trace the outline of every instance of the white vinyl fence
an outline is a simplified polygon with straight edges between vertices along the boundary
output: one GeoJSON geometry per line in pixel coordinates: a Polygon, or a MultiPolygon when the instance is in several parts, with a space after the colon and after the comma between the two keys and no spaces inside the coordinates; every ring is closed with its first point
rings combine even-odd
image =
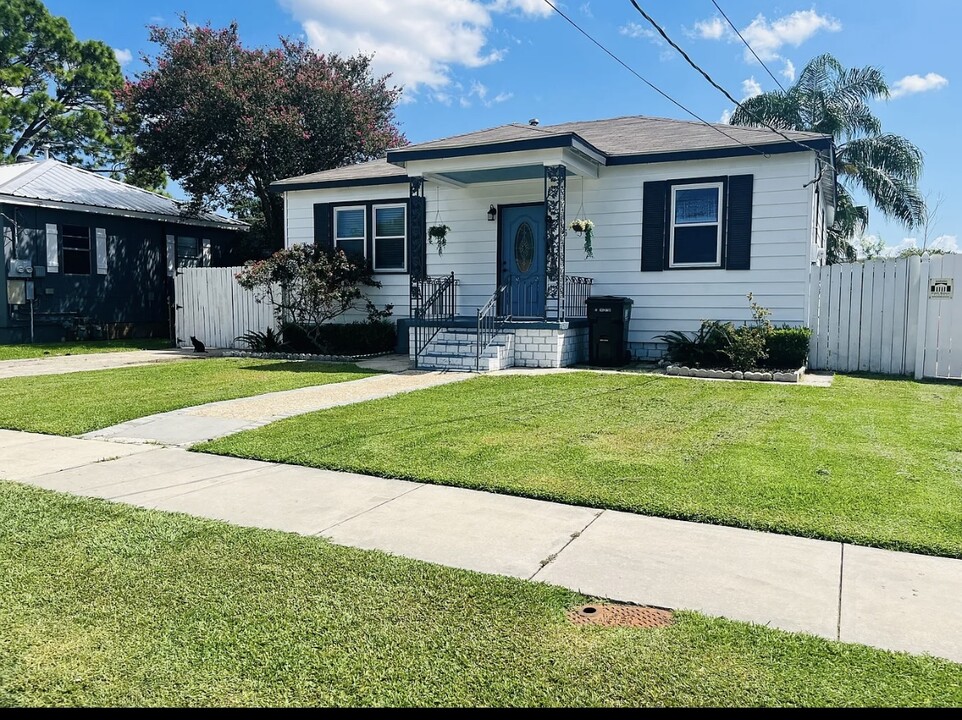
{"type": "Polygon", "coordinates": [[[850,372],[866,372],[939,378],[962,379],[962,255],[937,255],[927,258],[886,259],[813,268],[809,325],[813,331],[809,361],[810,368],[850,372]]]}
{"type": "Polygon", "coordinates": [[[177,345],[190,346],[190,337],[195,337],[210,348],[245,348],[246,344],[235,342],[236,338],[250,331],[264,331],[269,327],[277,329],[272,306],[265,302],[258,302],[254,293],[241,287],[234,278],[242,267],[180,269],[175,279],[176,327],[177,345]]]}

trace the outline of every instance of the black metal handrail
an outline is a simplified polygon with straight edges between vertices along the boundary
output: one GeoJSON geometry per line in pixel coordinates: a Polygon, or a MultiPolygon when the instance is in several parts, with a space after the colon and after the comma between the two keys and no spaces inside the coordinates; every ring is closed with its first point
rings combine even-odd
{"type": "Polygon", "coordinates": [[[591,295],[593,282],[593,278],[580,276],[565,275],[564,318],[587,318],[587,300],[591,295]]]}
{"type": "Polygon", "coordinates": [[[495,291],[482,308],[477,311],[477,333],[476,370],[480,371],[481,359],[484,353],[504,327],[510,316],[498,314],[498,310],[506,291],[506,286],[502,285],[495,291]]]}
{"type": "Polygon", "coordinates": [[[414,320],[414,367],[419,367],[419,358],[431,341],[443,328],[441,321],[454,319],[456,315],[457,303],[456,291],[457,283],[453,272],[446,276],[434,277],[412,278],[410,290],[411,315],[414,320]],[[436,325],[430,323],[437,320],[436,325]]]}

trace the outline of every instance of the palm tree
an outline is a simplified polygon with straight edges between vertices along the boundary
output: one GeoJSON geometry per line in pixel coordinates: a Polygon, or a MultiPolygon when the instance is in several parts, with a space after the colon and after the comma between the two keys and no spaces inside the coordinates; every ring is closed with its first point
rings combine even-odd
{"type": "Polygon", "coordinates": [[[808,131],[833,135],[836,145],[836,167],[840,181],[834,226],[829,229],[828,262],[855,260],[855,250],[850,240],[865,229],[868,221],[868,209],[855,203],[847,186],[859,187],[867,193],[882,214],[912,228],[923,225],[926,217],[926,204],[917,186],[923,163],[920,149],[901,136],[882,133],[880,120],[874,116],[868,104],[869,100],[889,98],[889,89],[880,70],[871,66],[847,69],[831,54],[823,54],[810,61],[801,72],[796,82],[786,90],[767,92],[744,101],[730,119],[732,125],[769,126],[783,130],[808,131]]]}

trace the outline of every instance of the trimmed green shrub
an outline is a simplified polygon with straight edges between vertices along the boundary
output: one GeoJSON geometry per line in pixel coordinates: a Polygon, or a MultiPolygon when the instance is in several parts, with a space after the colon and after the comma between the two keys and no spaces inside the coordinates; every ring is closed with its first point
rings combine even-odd
{"type": "Polygon", "coordinates": [[[311,329],[310,334],[301,326],[294,324],[285,325],[283,334],[287,344],[293,352],[301,353],[350,356],[355,355],[367,355],[395,350],[397,340],[397,332],[395,323],[383,320],[357,322],[346,324],[327,324],[311,329]]]}
{"type": "Polygon", "coordinates": [[[765,367],[773,369],[796,370],[806,363],[809,350],[809,346],[812,332],[809,328],[784,325],[773,329],[767,339],[767,352],[768,356],[764,363],[765,367]]]}

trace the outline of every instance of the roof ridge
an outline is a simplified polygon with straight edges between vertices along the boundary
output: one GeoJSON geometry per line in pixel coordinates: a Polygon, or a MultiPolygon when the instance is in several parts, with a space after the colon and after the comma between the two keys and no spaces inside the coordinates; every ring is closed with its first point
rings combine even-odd
{"type": "Polygon", "coordinates": [[[56,163],[60,166],[67,168],[71,171],[82,173],[98,180],[104,182],[119,186],[126,190],[132,190],[152,196],[173,203],[180,210],[185,204],[171,197],[128,183],[111,178],[96,172],[93,172],[84,168],[61,162],[51,158],[50,160],[56,163]]]}
{"type": "Polygon", "coordinates": [[[35,162],[33,167],[7,181],[0,185],[0,193],[10,194],[16,192],[26,185],[40,177],[53,167],[52,163],[57,162],[50,159],[46,159],[42,161],[35,162]]]}
{"type": "MultiPolygon", "coordinates": [[[[718,128],[736,128],[742,130],[758,132],[768,134],[774,132],[771,128],[745,125],[734,125],[726,123],[705,123],[700,121],[644,115],[623,115],[612,118],[603,118],[591,120],[571,121],[546,127],[554,127],[589,124],[602,123],[624,120],[641,120],[674,124],[678,123],[702,127],[706,125],[718,128]]],[[[810,131],[804,131],[788,129],[782,129],[783,132],[815,137],[829,137],[829,134],[810,131]]]]}
{"type": "Polygon", "coordinates": [[[401,146],[389,149],[388,152],[403,151],[420,145],[437,142],[453,140],[509,127],[513,127],[535,131],[545,132],[547,128],[540,128],[522,123],[505,123],[500,125],[492,126],[486,128],[428,140],[416,143],[411,143],[406,146],[401,146]]]}

